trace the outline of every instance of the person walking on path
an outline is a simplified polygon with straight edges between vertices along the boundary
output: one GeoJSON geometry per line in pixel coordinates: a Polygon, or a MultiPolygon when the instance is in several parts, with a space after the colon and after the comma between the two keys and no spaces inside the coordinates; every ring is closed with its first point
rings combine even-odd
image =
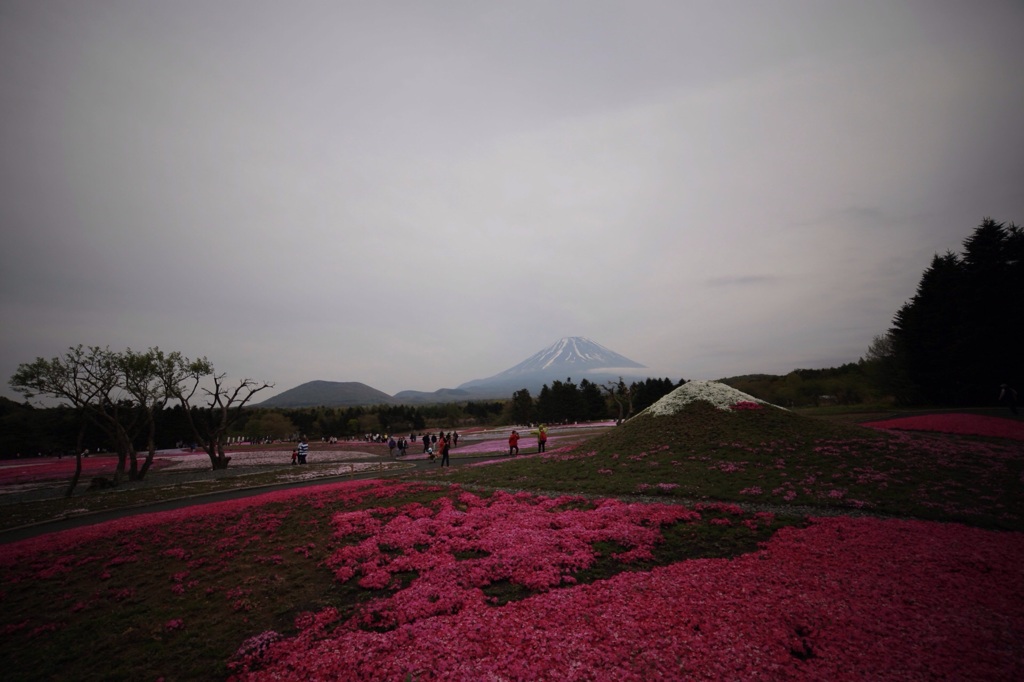
{"type": "Polygon", "coordinates": [[[298,456],[299,464],[306,464],[309,449],[309,445],[306,437],[303,435],[298,446],[298,456]]]}
{"type": "Polygon", "coordinates": [[[443,467],[446,465],[450,468],[449,450],[450,448],[450,438],[443,438],[439,440],[438,445],[442,452],[440,466],[443,467]]]}
{"type": "Polygon", "coordinates": [[[393,436],[388,440],[389,456],[394,457],[394,452],[397,446],[397,443],[393,436]]]}
{"type": "Polygon", "coordinates": [[[1012,414],[1017,415],[1018,411],[1016,406],[1017,394],[1016,390],[1009,385],[1005,383],[1000,386],[999,402],[1006,404],[1009,408],[1012,414]]]}
{"type": "Polygon", "coordinates": [[[547,434],[546,429],[544,425],[540,425],[538,432],[538,454],[546,451],[547,434]]]}
{"type": "Polygon", "coordinates": [[[509,456],[518,455],[519,453],[518,440],[519,442],[519,435],[516,430],[513,430],[510,435],[508,440],[509,446],[509,456]]]}

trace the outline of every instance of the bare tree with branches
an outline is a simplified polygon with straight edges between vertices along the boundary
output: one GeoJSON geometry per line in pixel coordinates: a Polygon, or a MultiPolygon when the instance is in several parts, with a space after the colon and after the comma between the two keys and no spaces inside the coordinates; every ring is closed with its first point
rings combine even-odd
{"type": "Polygon", "coordinates": [[[175,353],[174,359],[165,366],[165,382],[168,392],[181,403],[186,419],[195,439],[209,456],[213,470],[226,469],[230,460],[224,449],[229,428],[240,419],[243,409],[259,391],[273,387],[273,383],[261,382],[248,378],[240,380],[234,387],[228,386],[225,373],[215,373],[212,364],[206,357],[193,361],[175,353]],[[205,404],[197,405],[197,399],[205,404]]]}
{"type": "Polygon", "coordinates": [[[632,386],[626,384],[621,375],[617,382],[611,381],[606,382],[601,388],[615,403],[618,409],[618,417],[615,424],[619,425],[628,418],[632,416],[634,410],[633,403],[633,393],[632,386]]]}

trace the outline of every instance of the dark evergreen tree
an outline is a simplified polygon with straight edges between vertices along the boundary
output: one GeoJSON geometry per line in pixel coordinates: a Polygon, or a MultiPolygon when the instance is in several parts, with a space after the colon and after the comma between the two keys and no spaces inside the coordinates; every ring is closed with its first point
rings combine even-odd
{"type": "Polygon", "coordinates": [[[550,388],[545,383],[538,397],[536,408],[538,421],[545,423],[562,423],[580,420],[583,416],[583,409],[581,396],[575,383],[570,378],[564,382],[557,380],[553,381],[550,388]]]}
{"type": "Polygon", "coordinates": [[[601,390],[600,386],[586,379],[582,379],[579,386],[579,402],[581,410],[580,420],[587,421],[594,421],[606,419],[610,416],[609,408],[604,395],[601,390]]]}
{"type": "Polygon", "coordinates": [[[682,379],[678,384],[673,384],[668,377],[660,379],[654,378],[647,378],[642,382],[634,382],[631,387],[633,395],[633,408],[636,413],[650,406],[669,393],[677,387],[685,383],[682,379]]]}
{"type": "Polygon", "coordinates": [[[520,424],[528,424],[533,422],[535,417],[535,407],[533,399],[528,389],[524,388],[514,392],[510,406],[510,418],[513,423],[520,424]]]}
{"type": "Polygon", "coordinates": [[[901,375],[907,377],[897,397],[905,402],[921,401],[945,405],[984,404],[994,401],[1000,382],[1019,383],[1024,373],[1024,355],[1019,351],[1024,334],[1024,253],[1021,229],[986,219],[965,241],[963,257],[948,251],[943,257],[936,255],[922,277],[914,297],[897,312],[889,335],[892,342],[892,358],[901,375]]]}

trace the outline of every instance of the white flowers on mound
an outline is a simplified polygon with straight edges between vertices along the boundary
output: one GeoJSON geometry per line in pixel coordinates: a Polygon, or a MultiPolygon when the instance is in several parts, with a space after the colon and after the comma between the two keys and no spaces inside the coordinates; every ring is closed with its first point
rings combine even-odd
{"type": "Polygon", "coordinates": [[[756,398],[720,382],[708,381],[691,381],[676,389],[662,398],[642,412],[657,416],[665,416],[674,414],[680,411],[688,404],[698,401],[705,401],[722,410],[730,410],[733,405],[744,402],[771,405],[765,401],[756,398]]]}

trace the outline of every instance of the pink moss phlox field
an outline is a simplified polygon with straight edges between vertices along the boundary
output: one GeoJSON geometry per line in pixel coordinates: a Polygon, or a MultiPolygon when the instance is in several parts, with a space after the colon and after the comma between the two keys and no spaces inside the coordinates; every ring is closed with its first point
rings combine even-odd
{"type": "MultiPolygon", "coordinates": [[[[332,500],[349,499],[355,503],[367,498],[379,498],[382,494],[380,481],[371,480],[334,483],[272,492],[235,500],[192,506],[176,510],[135,515],[89,526],[43,535],[13,543],[0,545],[0,568],[16,567],[20,560],[40,552],[66,551],[89,542],[114,536],[137,537],[142,541],[153,541],[162,537],[167,528],[174,528],[181,537],[212,531],[225,550],[237,545],[259,542],[261,536],[258,531],[247,538],[237,536],[240,530],[248,529],[248,517],[243,516],[246,510],[271,503],[306,498],[305,504],[323,506],[325,496],[332,500]],[[224,518],[236,518],[232,525],[225,528],[224,518]],[[155,530],[152,534],[144,533],[149,529],[155,530]],[[235,511],[242,515],[234,516],[235,511]]],[[[130,544],[125,547],[122,555],[108,560],[108,565],[130,561],[139,546],[130,544]]],[[[392,484],[387,487],[388,495],[411,489],[431,489],[417,484],[392,484]]],[[[187,554],[183,548],[167,547],[167,552],[187,554]]],[[[264,522],[274,525],[272,519],[264,522]]]]}
{"type": "Polygon", "coordinates": [[[514,494],[499,492],[486,499],[462,492],[457,505],[447,498],[440,498],[429,506],[414,504],[395,510],[390,508],[339,513],[334,518],[337,539],[364,538],[339,548],[326,562],[340,582],[356,580],[361,588],[397,590],[393,596],[371,602],[356,618],[363,625],[392,627],[431,616],[458,612],[469,605],[487,602],[482,588],[504,581],[538,592],[576,582],[571,574],[591,567],[597,558],[592,544],[612,541],[624,549],[614,557],[623,563],[653,558],[651,550],[662,538],[659,527],[669,523],[700,520],[700,514],[677,505],[627,504],[612,500],[600,501],[594,509],[563,508],[584,503],[577,497],[543,498],[524,493],[514,494]],[[417,577],[404,590],[396,576],[415,572],[417,577]]]}
{"type": "MultiPolygon", "coordinates": [[[[457,608],[438,609],[432,598],[453,606],[447,595],[472,583],[472,565],[450,559],[443,571],[448,584],[408,602],[394,602],[396,627],[387,631],[367,630],[340,621],[333,609],[306,619],[298,637],[278,641],[273,633],[265,634],[266,647],[237,668],[236,680],[322,679],[513,680],[787,679],[810,680],[918,679],[996,680],[1018,679],[1024,660],[1024,535],[981,530],[955,524],[844,518],[816,519],[808,529],[784,528],[757,552],[732,559],[695,559],[644,572],[623,572],[610,579],[554,590],[495,608],[479,598],[460,601],[457,608]]],[[[455,514],[443,508],[425,519],[455,514]]]]}
{"type": "Polygon", "coordinates": [[[981,415],[957,413],[925,415],[870,422],[861,425],[881,429],[893,429],[917,431],[930,431],[953,434],[985,436],[1018,440],[1024,440],[1024,422],[1010,419],[981,415]]]}
{"type": "MultiPolygon", "coordinates": [[[[0,485],[6,485],[68,479],[73,475],[76,467],[75,456],[60,459],[51,457],[39,458],[27,458],[19,460],[6,460],[0,468],[0,485]]],[[[91,477],[101,475],[114,475],[117,465],[117,458],[112,456],[95,456],[82,459],[82,476],[84,481],[91,477]]],[[[156,471],[171,464],[165,459],[155,458],[149,471],[156,471]]],[[[140,455],[138,459],[140,466],[146,455],[140,455]]]]}
{"type": "MultiPolygon", "coordinates": [[[[726,532],[772,523],[771,513],[749,514],[733,503],[703,503],[689,507],[500,492],[486,498],[456,488],[375,481],[347,481],[131,517],[0,546],[0,566],[7,582],[43,586],[74,570],[96,576],[97,592],[88,602],[66,598],[68,615],[112,601],[129,605],[148,596],[149,588],[111,586],[107,579],[155,554],[170,560],[158,584],[170,594],[202,594],[226,613],[247,614],[254,598],[235,557],[242,548],[255,548],[256,563],[279,564],[282,553],[314,558],[312,538],[282,546],[274,533],[296,507],[352,509],[331,514],[332,540],[315,554],[344,586],[371,590],[354,610],[328,608],[295,617],[296,634],[239,632],[237,653],[230,663],[235,680],[330,679],[432,680],[869,679],[1019,680],[1024,659],[1024,533],[986,531],[957,524],[841,517],[812,520],[809,528],[784,527],[755,552],[730,559],[691,559],[646,571],[627,571],[589,584],[575,577],[608,554],[637,568],[661,542],[663,528],[675,524],[721,524],[726,532]],[[423,503],[398,503],[395,496],[426,491],[452,493],[423,503]],[[240,582],[229,588],[212,588],[208,577],[237,570],[240,582]],[[508,586],[522,588],[507,601],[490,596],[508,586]]],[[[941,463],[956,456],[974,458],[981,467],[1006,466],[1008,448],[974,443],[965,455],[931,448],[926,453],[941,474],[941,463]]],[[[172,612],[154,624],[166,638],[195,635],[195,621],[184,612],[172,612]]],[[[7,626],[7,634],[25,631],[41,637],[63,623],[24,620],[7,626]]],[[[845,443],[821,442],[821,456],[843,456],[845,443]]],[[[880,486],[883,473],[867,469],[851,473],[880,486]]]]}

